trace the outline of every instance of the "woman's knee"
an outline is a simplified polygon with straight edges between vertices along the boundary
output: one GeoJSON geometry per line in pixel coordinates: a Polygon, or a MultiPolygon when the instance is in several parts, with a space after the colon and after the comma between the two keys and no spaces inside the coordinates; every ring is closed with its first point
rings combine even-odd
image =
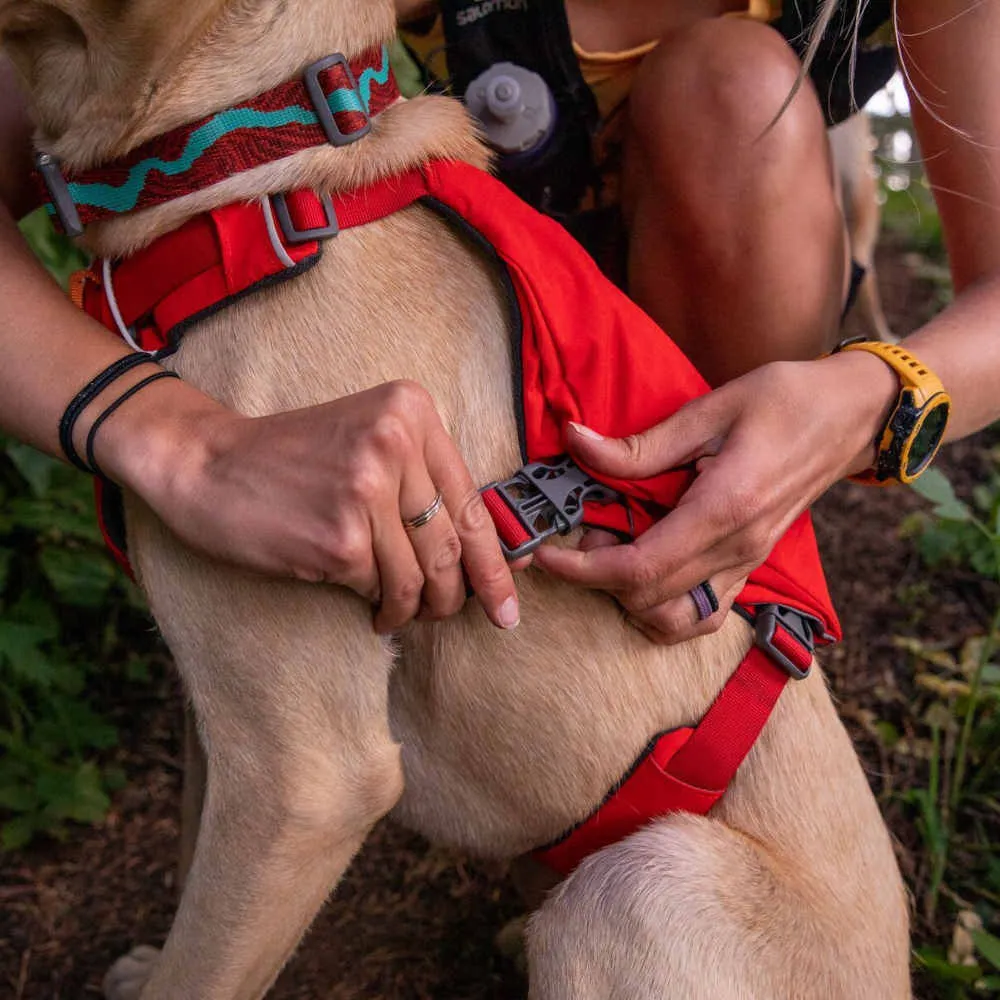
{"type": "Polygon", "coordinates": [[[810,82],[801,79],[801,65],[795,53],[775,30],[761,24],[728,17],[699,21],[668,36],[644,61],[636,78],[629,105],[630,136],[647,158],[704,168],[703,159],[715,160],[722,169],[740,149],[750,151],[758,166],[770,147],[795,145],[807,149],[819,147],[825,157],[824,123],[818,101],[810,82]]]}

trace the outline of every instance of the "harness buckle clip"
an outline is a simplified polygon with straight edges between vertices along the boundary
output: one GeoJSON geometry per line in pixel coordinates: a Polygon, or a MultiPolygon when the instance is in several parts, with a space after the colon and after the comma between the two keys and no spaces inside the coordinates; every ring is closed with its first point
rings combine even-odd
{"type": "Polygon", "coordinates": [[[585,500],[608,505],[621,499],[619,494],[593,479],[577,466],[569,456],[551,462],[536,462],[525,465],[510,478],[489,484],[479,489],[497,525],[504,556],[510,561],[531,553],[547,538],[555,534],[567,534],[583,522],[585,500]],[[524,540],[503,537],[502,512],[499,519],[495,513],[496,501],[492,498],[498,498],[523,530],[524,540]]]}
{"type": "Polygon", "coordinates": [[[36,155],[35,162],[36,169],[44,184],[50,199],[51,206],[66,235],[71,238],[82,236],[84,229],[76,205],[57,159],[49,153],[41,152],[36,155]]]}
{"type": "Polygon", "coordinates": [[[336,53],[320,59],[307,66],[303,73],[303,81],[319,123],[324,132],[329,143],[335,147],[342,147],[357,141],[368,134],[372,127],[371,118],[358,89],[357,82],[348,61],[342,53],[336,53]],[[349,83],[348,91],[354,98],[357,106],[341,109],[363,115],[366,123],[360,128],[346,134],[338,126],[325,89],[319,79],[320,74],[336,66],[341,67],[349,83]]]}
{"type": "Polygon", "coordinates": [[[793,679],[801,680],[808,676],[811,668],[813,653],[817,640],[827,638],[823,623],[816,617],[786,605],[776,604],[754,604],[755,643],[774,663],[786,671],[793,679]]]}

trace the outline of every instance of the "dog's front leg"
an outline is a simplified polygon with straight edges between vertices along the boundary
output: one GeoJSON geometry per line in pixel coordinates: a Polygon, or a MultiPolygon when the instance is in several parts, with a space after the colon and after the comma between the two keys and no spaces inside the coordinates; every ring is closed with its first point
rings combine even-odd
{"type": "Polygon", "coordinates": [[[207,760],[207,782],[197,846],[174,925],[158,960],[148,948],[115,964],[104,986],[110,1000],[248,1000],[263,996],[374,823],[394,804],[403,788],[399,752],[388,731],[386,707],[390,650],[371,628],[370,609],[356,597],[334,588],[265,580],[203,563],[160,532],[149,529],[156,558],[142,558],[141,570],[154,611],[175,656],[192,699],[207,760]]]}

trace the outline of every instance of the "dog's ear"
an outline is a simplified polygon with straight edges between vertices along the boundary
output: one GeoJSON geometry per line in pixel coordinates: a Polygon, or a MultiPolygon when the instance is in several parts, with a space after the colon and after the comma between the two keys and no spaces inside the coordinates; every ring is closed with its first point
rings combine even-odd
{"type": "Polygon", "coordinates": [[[115,119],[124,127],[155,89],[161,73],[217,18],[230,0],[0,0],[0,45],[8,53],[26,88],[36,123],[46,138],[57,139],[85,112],[87,121],[108,128],[115,119]]]}

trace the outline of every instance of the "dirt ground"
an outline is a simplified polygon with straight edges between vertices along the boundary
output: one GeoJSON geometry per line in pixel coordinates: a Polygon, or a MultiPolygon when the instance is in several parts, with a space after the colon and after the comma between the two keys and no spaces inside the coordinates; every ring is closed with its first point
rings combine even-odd
{"type": "MultiPolygon", "coordinates": [[[[100,996],[99,981],[111,962],[135,943],[163,941],[175,901],[173,874],[178,838],[178,798],[180,786],[179,697],[165,664],[156,690],[105,692],[124,737],[119,760],[131,779],[103,827],[77,830],[66,844],[47,842],[3,859],[0,871],[0,995],[18,1000],[69,1000],[100,996]]],[[[520,908],[499,867],[483,865],[431,847],[416,837],[386,824],[374,835],[271,994],[277,1000],[425,1000],[508,1000],[525,996],[525,985],[517,969],[494,948],[493,936],[520,908]]],[[[900,862],[910,881],[918,885],[922,877],[914,832],[892,793],[908,781],[905,769],[887,759],[862,726],[866,709],[906,697],[909,685],[906,655],[892,645],[892,634],[913,631],[914,604],[898,600],[904,589],[920,581],[924,573],[909,544],[896,538],[899,523],[921,503],[909,490],[872,490],[842,484],[821,501],[815,515],[831,587],[845,627],[845,641],[822,658],[841,707],[899,843],[900,862]]],[[[889,319],[899,333],[913,328],[934,309],[936,291],[922,262],[886,246],[879,257],[889,319]]],[[[919,634],[959,637],[981,631],[986,613],[981,593],[957,580],[933,594],[934,616],[920,622],[919,634]]],[[[983,472],[983,443],[975,440],[953,447],[940,464],[962,486],[983,472]]]]}

